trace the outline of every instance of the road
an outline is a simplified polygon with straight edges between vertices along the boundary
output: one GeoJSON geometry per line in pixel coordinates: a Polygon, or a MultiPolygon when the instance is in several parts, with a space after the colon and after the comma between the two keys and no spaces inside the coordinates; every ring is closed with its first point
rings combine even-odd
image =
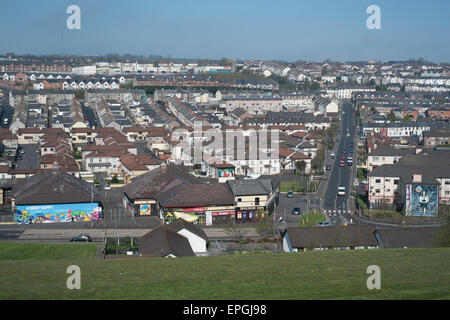
{"type": "Polygon", "coordinates": [[[36,152],[40,149],[38,144],[24,144],[26,145],[22,145],[24,152],[23,154],[17,154],[22,156],[22,160],[17,160],[15,164],[16,165],[15,169],[39,169],[40,159],[40,152],[36,152]]]}
{"type": "Polygon", "coordinates": [[[3,97],[0,102],[0,128],[8,129],[12,121],[14,113],[14,108],[13,108],[9,106],[5,97],[3,97]],[[7,119],[7,123],[4,122],[5,119],[7,119]]]}
{"type": "Polygon", "coordinates": [[[339,213],[345,213],[349,208],[349,200],[353,185],[351,182],[352,174],[356,169],[357,162],[356,155],[357,146],[354,144],[354,153],[348,153],[350,146],[355,140],[355,128],[354,130],[355,119],[353,116],[353,109],[350,101],[346,100],[343,100],[343,106],[341,116],[341,135],[338,148],[334,160],[334,164],[328,182],[328,184],[322,206],[326,214],[331,213],[327,215],[331,220],[335,220],[337,225],[339,225],[349,222],[339,213]],[[346,188],[346,196],[337,196],[337,190],[340,185],[346,188]],[[340,163],[343,150],[347,151],[344,161],[345,166],[341,167],[340,163]],[[352,155],[354,166],[347,166],[347,157],[352,155]]]}
{"type": "Polygon", "coordinates": [[[88,119],[89,125],[89,127],[93,127],[97,128],[101,126],[100,125],[96,115],[93,109],[85,103],[83,102],[81,102],[81,106],[84,117],[88,119]]]}

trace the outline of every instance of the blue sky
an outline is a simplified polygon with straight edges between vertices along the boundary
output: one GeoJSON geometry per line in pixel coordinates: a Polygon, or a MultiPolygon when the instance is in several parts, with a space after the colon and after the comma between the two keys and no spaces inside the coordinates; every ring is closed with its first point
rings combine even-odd
{"type": "Polygon", "coordinates": [[[381,60],[402,60],[412,58],[423,58],[436,62],[450,62],[450,1],[446,0],[392,0],[388,1],[376,0],[279,0],[275,1],[257,0],[166,0],[162,1],[142,0],[119,1],[115,0],[42,0],[36,1],[2,0],[0,15],[0,53],[14,52],[21,54],[92,54],[123,53],[139,54],[147,56],[151,54],[184,58],[200,58],[267,59],[293,61],[300,59],[314,61],[322,61],[328,58],[341,61],[374,59],[381,60]],[[369,30],[366,26],[367,15],[366,8],[374,3],[381,8],[381,30],[369,30]],[[67,15],[66,8],[72,4],[78,5],[81,10],[81,30],[68,30],[66,26],[67,15]]]}

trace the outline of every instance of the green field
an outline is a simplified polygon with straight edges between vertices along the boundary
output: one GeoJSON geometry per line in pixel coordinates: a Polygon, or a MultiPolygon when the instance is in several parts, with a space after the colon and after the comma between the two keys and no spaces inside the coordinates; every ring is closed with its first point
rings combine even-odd
{"type": "Polygon", "coordinates": [[[306,181],[283,181],[285,182],[280,182],[280,192],[287,192],[291,191],[296,192],[300,192],[305,193],[306,191],[310,192],[314,192],[317,187],[320,183],[318,181],[314,181],[310,182],[307,186],[306,181]]]}
{"type": "Polygon", "coordinates": [[[302,227],[309,227],[318,226],[316,225],[320,222],[326,221],[326,218],[322,213],[318,212],[310,212],[310,213],[302,215],[299,221],[299,226],[302,227]]]}
{"type": "MultiPolygon", "coordinates": [[[[28,261],[26,253],[21,256],[12,254],[3,254],[0,263],[0,300],[5,299],[172,299],[176,300],[189,299],[199,300],[220,299],[414,299],[450,299],[450,248],[432,249],[387,249],[330,251],[281,254],[266,253],[212,257],[196,257],[168,259],[156,258],[142,258],[99,260],[93,259],[94,251],[83,244],[74,244],[70,250],[71,245],[61,245],[59,249],[44,244],[39,254],[30,253],[36,259],[28,261]],[[67,273],[66,268],[70,265],[78,265],[81,269],[81,290],[70,290],[66,288],[67,273]],[[378,265],[381,269],[381,290],[368,290],[366,286],[368,275],[365,271],[369,265],[378,265]],[[73,258],[66,257],[68,252],[73,252],[73,258]],[[11,257],[17,260],[4,260],[11,257]],[[46,253],[49,260],[44,260],[46,253]]],[[[2,252],[8,245],[2,244],[2,252]]],[[[20,249],[18,244],[14,244],[16,250],[20,249]]]]}
{"type": "Polygon", "coordinates": [[[0,260],[49,260],[47,259],[56,260],[62,260],[69,259],[76,257],[79,259],[94,259],[96,255],[96,244],[78,244],[74,243],[68,244],[50,244],[28,243],[10,243],[0,242],[0,260]]]}

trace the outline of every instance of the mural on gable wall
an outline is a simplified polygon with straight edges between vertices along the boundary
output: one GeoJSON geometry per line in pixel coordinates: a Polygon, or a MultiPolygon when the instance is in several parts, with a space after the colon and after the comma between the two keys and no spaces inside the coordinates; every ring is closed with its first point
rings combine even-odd
{"type": "Polygon", "coordinates": [[[438,186],[432,185],[415,185],[408,184],[406,187],[406,216],[437,216],[438,212],[438,198],[439,190],[438,186]]]}
{"type": "Polygon", "coordinates": [[[97,202],[92,203],[57,204],[43,205],[21,205],[17,206],[17,210],[14,216],[14,220],[19,224],[42,223],[67,222],[80,222],[97,221],[102,219],[102,209],[97,202]]]}

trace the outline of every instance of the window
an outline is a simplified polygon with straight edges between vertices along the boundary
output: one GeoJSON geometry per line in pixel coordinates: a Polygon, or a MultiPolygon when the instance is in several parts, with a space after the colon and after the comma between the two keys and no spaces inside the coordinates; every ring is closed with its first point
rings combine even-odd
{"type": "Polygon", "coordinates": [[[377,179],[376,178],[375,183],[380,183],[381,181],[381,179],[377,179]]]}
{"type": "Polygon", "coordinates": [[[385,179],[385,182],[390,182],[390,179],[385,179]]]}
{"type": "Polygon", "coordinates": [[[242,198],[238,198],[237,202],[238,200],[238,202],[242,202],[242,198]]]}
{"type": "Polygon", "coordinates": [[[395,179],[394,182],[395,185],[398,185],[399,184],[399,180],[397,179],[395,179]]]}
{"type": "Polygon", "coordinates": [[[260,200],[259,197],[256,197],[255,200],[255,205],[259,205],[260,204],[260,200]]]}
{"type": "Polygon", "coordinates": [[[380,193],[380,189],[376,189],[375,191],[376,193],[380,193]]]}

